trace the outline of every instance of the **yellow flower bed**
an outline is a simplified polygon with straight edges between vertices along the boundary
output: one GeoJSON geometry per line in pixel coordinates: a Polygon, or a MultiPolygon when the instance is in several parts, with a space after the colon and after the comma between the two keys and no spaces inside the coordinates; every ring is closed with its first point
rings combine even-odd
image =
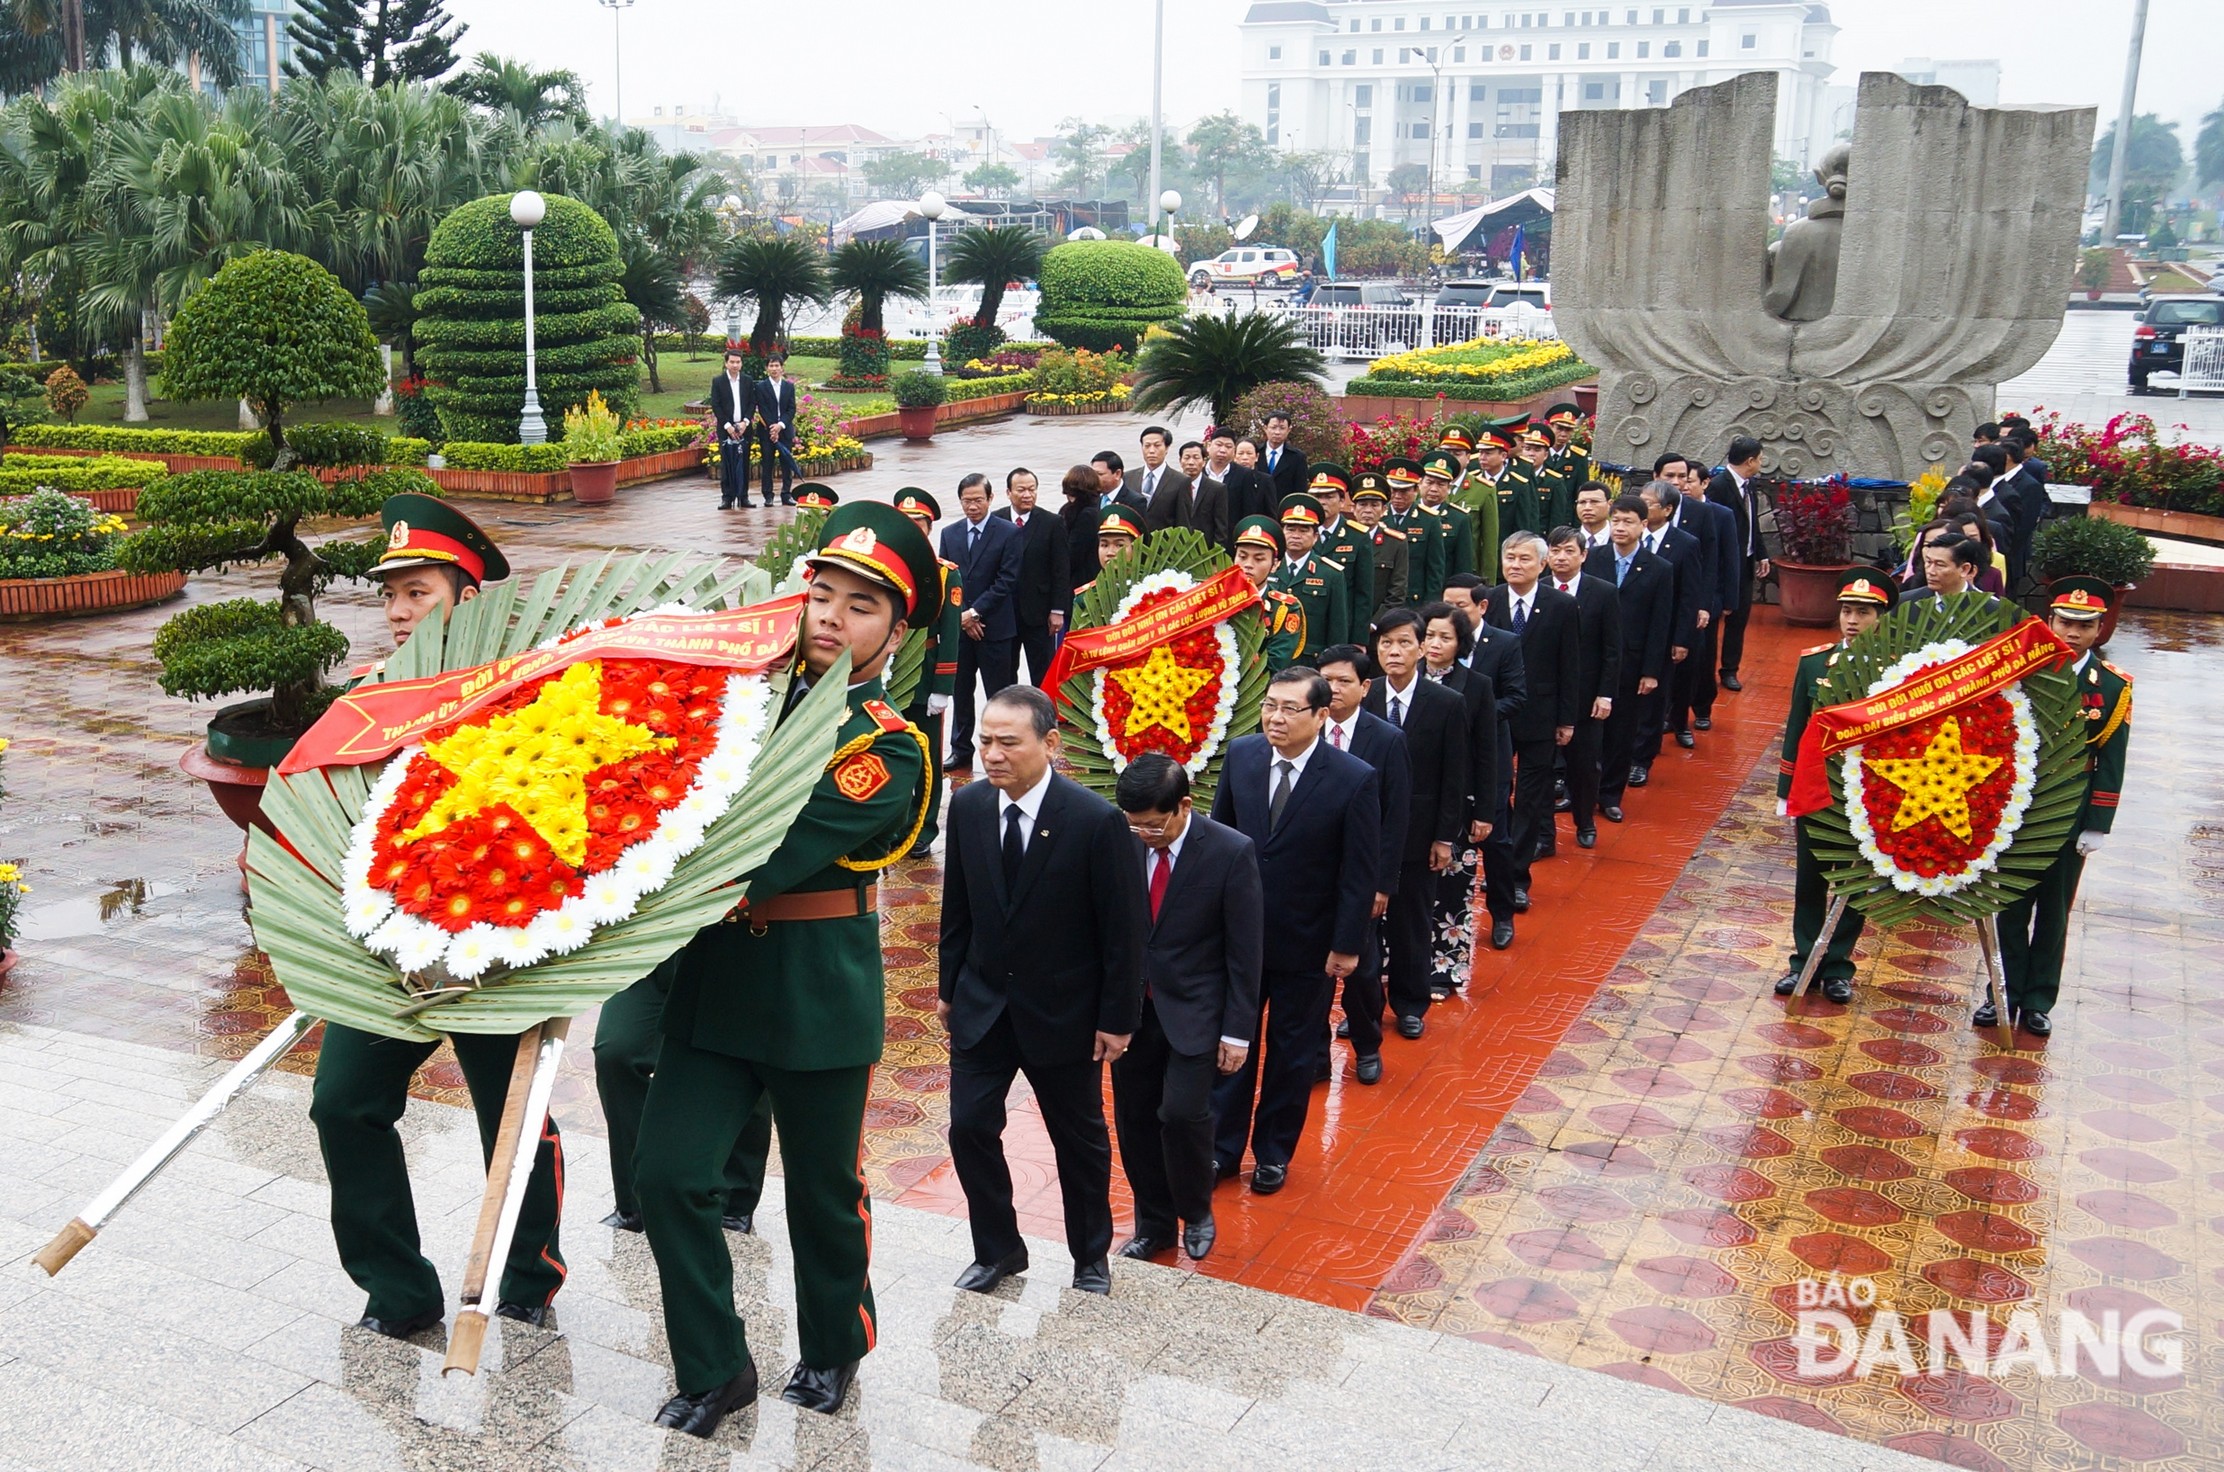
{"type": "Polygon", "coordinates": [[[1129,386],[1121,384],[1106,390],[1076,393],[1031,393],[1025,401],[1031,405],[1050,405],[1073,406],[1095,404],[1126,398],[1130,392],[1129,386]]]}
{"type": "Polygon", "coordinates": [[[1464,343],[1397,354],[1378,359],[1368,368],[1368,376],[1397,379],[1479,381],[1516,376],[1575,360],[1573,348],[1559,340],[1476,338],[1464,343]],[[1461,361],[1461,355],[1493,354],[1483,361],[1461,361]]]}

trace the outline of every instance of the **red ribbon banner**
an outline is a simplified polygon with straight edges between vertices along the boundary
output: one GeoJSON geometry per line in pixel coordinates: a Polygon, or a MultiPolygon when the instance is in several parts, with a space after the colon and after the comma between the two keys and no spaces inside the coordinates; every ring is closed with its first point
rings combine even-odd
{"type": "Polygon", "coordinates": [[[1118,622],[1067,634],[1040,686],[1056,700],[1062,700],[1061,687],[1072,676],[1108,665],[1125,662],[1199,629],[1210,627],[1260,602],[1259,594],[1239,567],[1232,567],[1170,600],[1118,622]]]}
{"type": "Polygon", "coordinates": [[[737,610],[648,616],[592,631],[557,646],[503,658],[484,665],[420,679],[363,685],[342,695],[295,745],[277,770],[286,775],[329,765],[359,765],[377,761],[489,706],[525,684],[548,677],[586,659],[650,658],[759,674],[784,661],[794,649],[807,596],[799,594],[737,610]]]}
{"type": "Polygon", "coordinates": [[[2016,683],[2033,672],[2053,667],[2072,657],[2072,651],[2039,621],[2028,617],[2009,630],[1956,657],[1916,669],[1896,685],[1875,695],[1823,708],[1813,714],[1802,736],[1786,810],[1792,817],[1804,816],[1830,806],[1826,761],[1832,754],[1900,727],[1939,717],[2016,683]]]}

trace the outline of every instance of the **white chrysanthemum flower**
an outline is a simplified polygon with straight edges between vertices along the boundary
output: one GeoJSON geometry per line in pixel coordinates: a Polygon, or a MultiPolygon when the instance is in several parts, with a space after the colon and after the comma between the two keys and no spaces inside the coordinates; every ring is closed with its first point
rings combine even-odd
{"type": "Polygon", "coordinates": [[[448,946],[446,961],[449,970],[458,980],[468,981],[477,979],[499,960],[500,935],[495,927],[482,923],[469,926],[456,936],[448,946]]]}
{"type": "Polygon", "coordinates": [[[661,888],[671,877],[676,861],[668,846],[644,843],[627,850],[615,867],[635,889],[636,894],[646,894],[661,888]]]}
{"type": "Polygon", "coordinates": [[[562,955],[577,950],[591,938],[594,929],[577,910],[576,901],[571,901],[555,910],[543,912],[525,927],[526,932],[545,955],[562,955]]]}
{"type": "Polygon", "coordinates": [[[383,893],[366,889],[350,897],[347,902],[344,923],[349,933],[359,939],[368,937],[384,923],[395,907],[390,897],[383,893]]]}
{"type": "Polygon", "coordinates": [[[530,966],[546,958],[548,952],[532,934],[529,925],[522,927],[493,927],[494,935],[493,945],[495,958],[503,966],[514,969],[530,966]]]}
{"type": "Polygon", "coordinates": [[[614,869],[590,876],[585,881],[582,894],[567,903],[578,906],[585,919],[591,924],[598,926],[614,923],[630,914],[638,892],[630,888],[622,874],[614,869]]]}
{"type": "Polygon", "coordinates": [[[436,927],[406,915],[398,915],[373,940],[390,955],[399,969],[408,972],[420,971],[440,961],[445,955],[449,941],[447,933],[436,927]]]}

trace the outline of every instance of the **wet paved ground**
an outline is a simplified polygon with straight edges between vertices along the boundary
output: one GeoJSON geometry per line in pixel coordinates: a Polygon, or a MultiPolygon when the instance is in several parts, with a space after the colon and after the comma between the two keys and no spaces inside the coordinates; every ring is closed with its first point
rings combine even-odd
{"type": "MultiPolygon", "coordinates": [[[[1852,1008],[1767,997],[1789,920],[1789,840],[1770,813],[1784,674],[1808,636],[1761,622],[1745,680],[1695,754],[1671,750],[1598,848],[1539,865],[1536,911],[1418,1043],[1393,1042],[1381,1087],[1356,1086],[1344,1047],[1286,1192],[1220,1191],[1221,1247],[1202,1272],[1123,1272],[1109,1321],[1043,1271],[1018,1305],[986,1308],[943,1288],[966,1257],[944,1147],[946,1053],[931,1021],[934,866],[923,860],[891,876],[889,1060],[876,1079],[866,1165],[882,1211],[884,1341],[844,1434],[766,1411],[748,1465],[1246,1465],[1261,1461],[1545,1465],[1743,1465],[1738,1437],[1769,1436],[1767,1459],[1888,1466],[1878,1442],[1972,1466],[2215,1465],[2217,1150],[2224,1145],[2224,1008],[2213,991],[2224,867],[2218,762],[2200,738],[2224,713],[2206,680],[2224,623],[2134,615],[2113,652],[2141,681],[2132,774],[2116,840],[2088,872],[2060,1029],[2045,1052],[1999,1054],[1962,1025],[1972,953],[1943,933],[1873,938],[1852,1008]],[[2187,1320],[2183,1384],[1922,1376],[1815,1385],[1785,1371],[1791,1284],[1828,1270],[1867,1275],[1904,1311],[2168,1305],[2187,1320]],[[1839,1441],[1705,1403],[1729,1402],[1859,1439],[1839,1441]],[[1053,1416],[1039,1406],[1077,1375],[1091,1387],[1053,1416]],[[1355,1381],[1366,1356],[1398,1363],[1355,1381]]],[[[176,1465],[215,1465],[248,1444],[324,1465],[507,1465],[496,1452],[586,1466],[697,1465],[640,1424],[662,1392],[661,1337],[637,1239],[606,1240],[597,1112],[584,1066],[570,1069],[556,1107],[575,1141],[565,1337],[517,1335],[512,1373],[450,1390],[415,1355],[338,1332],[361,1300],[333,1266],[300,1082],[276,1079],[171,1178],[220,1195],[165,1209],[159,1187],[52,1288],[24,1259],[221,1059],[242,1053],[285,1008],[241,921],[233,833],[175,764],[206,712],[155,689],[146,640],[171,607],[0,633],[10,753],[0,853],[25,859],[38,891],[0,1007],[0,1422],[0,1466],[162,1464],[71,1444],[64,1407],[114,1389],[139,1413],[222,1432],[176,1465]],[[241,1402],[197,1356],[291,1363],[241,1402]],[[115,1322],[120,1367],[88,1368],[115,1322]]],[[[486,507],[486,521],[527,570],[616,544],[748,553],[776,523],[774,512],[718,513],[703,483],[627,490],[611,509],[486,507]]],[[[853,496],[1029,463],[1047,480],[1099,447],[1131,445],[1140,420],[1112,416],[973,429],[919,448],[880,443],[881,467],[838,483],[853,496]]],[[[415,1109],[413,1146],[440,1197],[435,1260],[459,1262],[473,1195],[460,1115],[415,1109]]],[[[1012,1142],[1030,1232],[1058,1236],[1057,1204],[1038,1130],[1022,1107],[1012,1142]]],[[[742,1247],[766,1340],[784,1332],[785,1250],[742,1247]]],[[[326,605],[368,658],[378,647],[372,600],[357,590],[326,605]]],[[[195,601],[260,590],[238,572],[193,583],[195,601]]],[[[421,1092],[453,1101],[460,1079],[436,1059],[421,1092]]]]}

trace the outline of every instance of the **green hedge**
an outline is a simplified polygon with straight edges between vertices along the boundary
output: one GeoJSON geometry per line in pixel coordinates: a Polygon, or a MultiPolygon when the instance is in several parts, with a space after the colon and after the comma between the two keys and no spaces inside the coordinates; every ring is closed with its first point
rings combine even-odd
{"type": "Polygon", "coordinates": [[[1027,391],[1032,386],[1033,376],[1030,372],[1017,373],[969,379],[947,378],[948,400],[952,402],[966,401],[1003,394],[1027,391]]]}
{"type": "Polygon", "coordinates": [[[551,473],[568,469],[566,453],[560,444],[525,445],[509,443],[449,440],[442,449],[445,464],[448,469],[496,472],[551,473]]]}
{"type": "Polygon", "coordinates": [[[1597,368],[1577,360],[1484,383],[1439,379],[1405,379],[1364,376],[1348,382],[1343,391],[1346,395],[1383,397],[1432,398],[1466,401],[1510,402],[1596,376],[1597,368]]]}
{"type": "Polygon", "coordinates": [[[684,449],[694,444],[700,433],[694,427],[650,427],[625,432],[622,437],[625,457],[630,458],[662,454],[684,449]]]}
{"type": "Polygon", "coordinates": [[[10,454],[0,458],[0,496],[23,496],[43,487],[74,494],[153,485],[169,473],[160,462],[105,455],[90,457],[20,455],[10,454]]]}
{"type": "Polygon", "coordinates": [[[260,432],[204,432],[94,425],[37,424],[24,426],[14,434],[13,443],[23,446],[198,456],[240,458],[252,442],[263,438],[260,432]]]}
{"type": "Polygon", "coordinates": [[[1041,299],[1035,316],[1038,328],[1061,344],[1103,351],[1115,345],[1133,349],[1150,326],[1179,318],[1187,309],[1187,284],[1179,263],[1162,252],[1136,243],[1116,241],[1085,241],[1060,244],[1046,254],[1040,274],[1041,299]]]}

